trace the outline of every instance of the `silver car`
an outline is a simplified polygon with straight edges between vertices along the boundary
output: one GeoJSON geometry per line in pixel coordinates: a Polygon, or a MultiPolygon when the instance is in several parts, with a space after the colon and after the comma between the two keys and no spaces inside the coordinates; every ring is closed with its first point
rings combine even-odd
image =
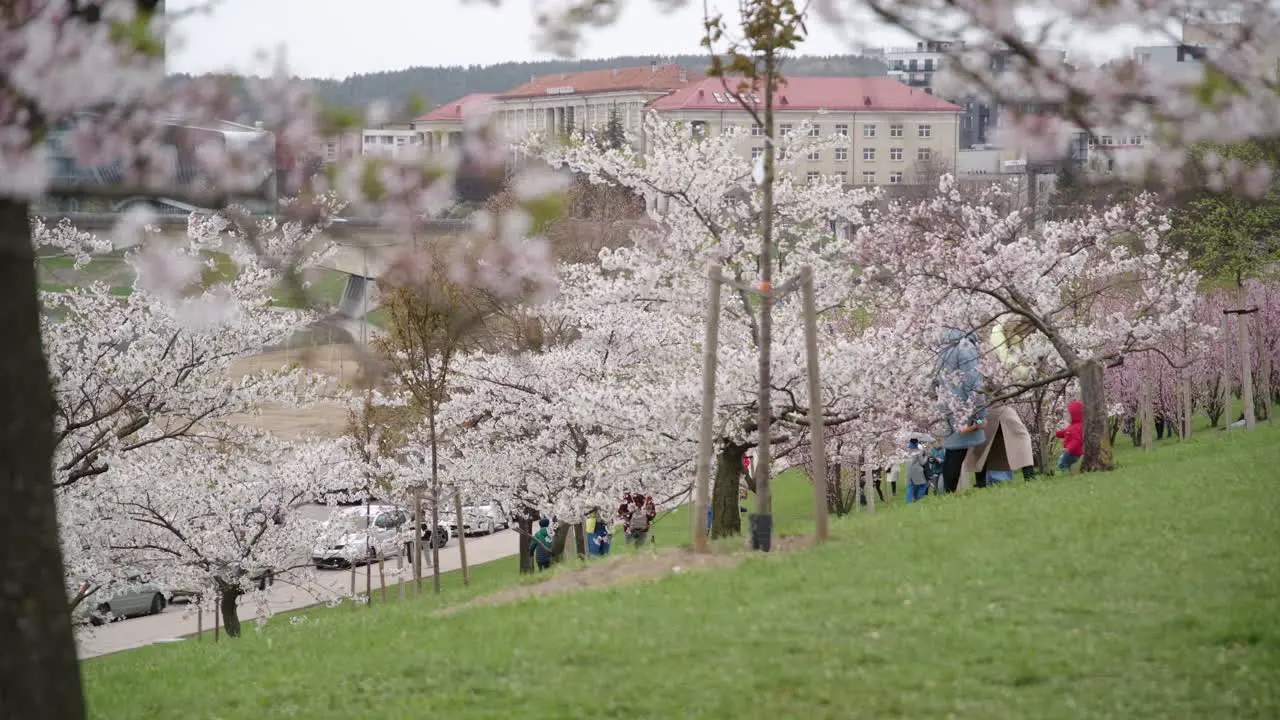
{"type": "Polygon", "coordinates": [[[168,606],[167,593],[159,586],[149,582],[144,582],[137,578],[130,578],[130,587],[109,596],[103,590],[88,596],[77,609],[76,614],[95,626],[104,624],[113,620],[161,613],[168,606]]]}

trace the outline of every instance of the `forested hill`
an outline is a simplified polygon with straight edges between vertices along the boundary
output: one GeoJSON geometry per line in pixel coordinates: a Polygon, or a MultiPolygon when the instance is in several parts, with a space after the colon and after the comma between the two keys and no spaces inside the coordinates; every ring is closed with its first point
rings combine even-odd
{"type": "MultiPolygon", "coordinates": [[[[527,82],[531,76],[598,69],[647,65],[652,61],[680,64],[693,71],[705,72],[708,64],[706,55],[681,55],[660,57],[636,56],[570,61],[514,62],[485,66],[417,67],[399,71],[356,75],[340,80],[316,80],[317,93],[328,102],[353,109],[364,109],[374,102],[382,101],[393,107],[400,107],[412,97],[420,97],[431,107],[446,104],[472,92],[502,92],[527,82]]],[[[800,56],[787,60],[783,73],[798,76],[877,76],[885,74],[885,66],[879,60],[867,57],[844,55],[840,56],[800,56]]]]}

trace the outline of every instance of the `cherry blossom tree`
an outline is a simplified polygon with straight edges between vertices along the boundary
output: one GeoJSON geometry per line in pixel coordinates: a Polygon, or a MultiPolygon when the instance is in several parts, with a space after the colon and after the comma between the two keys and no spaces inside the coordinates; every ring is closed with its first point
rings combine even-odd
{"type": "MultiPolygon", "coordinates": [[[[1161,235],[1168,227],[1149,195],[1091,217],[1047,222],[1037,231],[1030,230],[1021,211],[1001,214],[991,207],[1003,190],[996,186],[967,197],[945,176],[937,198],[913,204],[892,203],[858,231],[854,259],[863,268],[860,292],[875,313],[898,313],[916,319],[923,334],[947,327],[984,332],[995,323],[1016,319],[1027,328],[1013,356],[1035,373],[1026,379],[1007,377],[996,380],[991,402],[1013,398],[1033,388],[1076,377],[1085,407],[1085,470],[1104,467],[1101,452],[1107,412],[1102,366],[1136,352],[1157,351],[1159,337],[1197,326],[1194,320],[1197,276],[1185,268],[1181,257],[1162,248],[1161,235]]],[[[999,378],[999,369],[989,366],[988,379],[999,378]]]]}
{"type": "Polygon", "coordinates": [[[341,479],[334,477],[342,467],[341,450],[333,440],[286,443],[265,434],[242,430],[230,438],[187,444],[180,455],[156,444],[129,454],[78,494],[64,499],[63,512],[89,530],[76,535],[99,561],[100,595],[110,595],[129,576],[143,576],[163,587],[188,589],[200,597],[214,597],[229,637],[241,634],[237,603],[243,595],[257,599],[260,621],[267,617],[264,589],[278,576],[301,587],[319,587],[307,579],[311,569],[307,550],[326,532],[322,519],[307,517],[296,509],[341,479]]]}
{"type": "MultiPolygon", "coordinates": [[[[722,265],[733,280],[748,288],[759,283],[757,259],[761,246],[757,223],[764,207],[750,177],[751,167],[739,151],[742,134],[733,130],[695,139],[689,129],[651,116],[645,124],[646,146],[643,158],[625,149],[603,151],[587,145],[545,151],[547,159],[599,182],[622,185],[648,197],[656,227],[635,230],[632,245],[601,251],[599,266],[580,266],[566,272],[555,307],[573,316],[571,326],[604,333],[660,320],[648,350],[668,380],[655,407],[675,416],[652,420],[672,437],[667,443],[678,455],[658,466],[676,467],[695,458],[696,426],[690,424],[699,409],[700,346],[705,318],[705,266],[710,262],[722,265]],[[671,341],[672,333],[683,333],[683,342],[671,341]],[[635,305],[646,312],[634,317],[635,305]]],[[[778,141],[779,173],[773,189],[778,268],[814,267],[820,317],[823,405],[828,424],[863,434],[869,445],[919,421],[929,411],[905,410],[904,405],[928,405],[933,357],[902,341],[893,316],[875,324],[849,322],[858,310],[849,299],[854,277],[847,262],[853,247],[830,231],[834,221],[861,221],[859,207],[872,196],[828,183],[796,183],[790,169],[812,144],[803,129],[778,141]]],[[[738,491],[743,455],[759,443],[757,401],[759,327],[748,292],[738,292],[722,309],[715,423],[717,442],[713,536],[738,531],[738,491]]],[[[800,302],[785,294],[776,301],[771,376],[771,437],[781,458],[807,445],[806,414],[809,407],[800,302]]]]}

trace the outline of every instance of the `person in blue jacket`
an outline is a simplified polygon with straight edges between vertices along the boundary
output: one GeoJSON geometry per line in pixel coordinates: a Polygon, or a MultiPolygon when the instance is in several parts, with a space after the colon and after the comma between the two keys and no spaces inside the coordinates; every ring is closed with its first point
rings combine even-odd
{"type": "Polygon", "coordinates": [[[609,531],[609,525],[601,516],[597,509],[588,520],[587,538],[588,554],[594,556],[607,556],[611,548],[611,535],[609,531]]]}
{"type": "Polygon", "coordinates": [[[955,492],[959,484],[964,459],[970,449],[985,443],[985,409],[981,408],[984,399],[980,391],[984,380],[979,368],[980,359],[977,335],[953,328],[943,330],[938,367],[934,381],[939,397],[939,407],[944,413],[947,432],[942,444],[944,450],[943,467],[943,484],[946,493],[955,492]],[[962,417],[957,415],[958,406],[975,409],[967,411],[962,417]]]}

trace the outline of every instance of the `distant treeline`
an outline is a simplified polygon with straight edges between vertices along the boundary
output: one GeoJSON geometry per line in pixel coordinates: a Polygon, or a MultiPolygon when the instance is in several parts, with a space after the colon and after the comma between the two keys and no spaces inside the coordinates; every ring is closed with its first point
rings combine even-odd
{"type": "MultiPolygon", "coordinates": [[[[631,56],[571,61],[512,62],[484,66],[418,67],[397,71],[354,75],[342,80],[313,80],[317,93],[330,104],[361,111],[376,102],[386,103],[391,108],[407,107],[412,99],[419,98],[430,109],[475,92],[503,92],[529,81],[531,76],[646,65],[653,61],[679,64],[695,72],[705,72],[708,66],[707,55],[677,55],[673,56],[631,56]]],[[[786,60],[784,73],[796,76],[882,76],[886,70],[884,63],[874,58],[852,55],[800,56],[786,60]]],[[[187,76],[177,75],[173,80],[178,81],[187,76]]]]}

